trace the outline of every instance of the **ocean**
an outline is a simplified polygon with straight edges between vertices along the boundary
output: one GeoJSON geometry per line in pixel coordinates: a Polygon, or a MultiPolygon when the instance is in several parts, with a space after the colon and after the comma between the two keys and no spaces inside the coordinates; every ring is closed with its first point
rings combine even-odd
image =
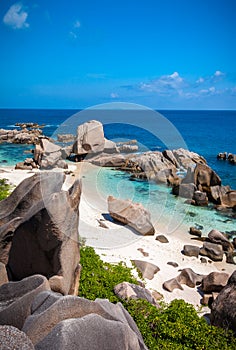
{"type": "MultiPolygon", "coordinates": [[[[221,152],[236,153],[236,111],[206,111],[168,110],[154,111],[139,107],[135,109],[131,106],[116,105],[114,109],[111,107],[106,110],[102,107],[82,111],[70,110],[46,110],[0,109],[0,128],[13,129],[16,122],[34,122],[45,125],[43,132],[48,136],[55,138],[57,133],[75,133],[77,126],[87,120],[95,119],[103,122],[105,135],[109,139],[117,142],[132,139],[137,139],[141,151],[171,149],[182,147],[198,153],[206,159],[208,164],[221,177],[223,185],[229,185],[236,190],[236,165],[231,164],[227,161],[217,160],[217,154],[221,152]]],[[[173,231],[182,221],[188,226],[197,226],[202,227],[206,234],[210,229],[215,228],[225,232],[236,230],[236,220],[216,211],[213,207],[203,208],[186,205],[183,200],[170,195],[170,188],[145,181],[130,181],[129,174],[109,169],[103,168],[97,173],[96,188],[104,198],[108,195],[112,195],[122,198],[128,198],[141,203],[150,210],[154,221],[168,222],[169,232],[173,231]]],[[[5,144],[0,144],[0,166],[11,165],[26,158],[25,150],[33,148],[30,146],[5,144]]]]}

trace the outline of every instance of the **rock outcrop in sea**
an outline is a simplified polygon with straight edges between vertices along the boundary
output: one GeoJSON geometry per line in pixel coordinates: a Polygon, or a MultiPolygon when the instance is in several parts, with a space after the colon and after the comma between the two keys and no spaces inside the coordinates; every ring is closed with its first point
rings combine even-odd
{"type": "Polygon", "coordinates": [[[36,123],[18,123],[15,125],[21,129],[16,129],[10,130],[0,129],[0,143],[4,143],[5,142],[9,143],[22,144],[35,144],[42,136],[42,130],[41,130],[44,126],[45,125],[40,125],[36,123]]]}

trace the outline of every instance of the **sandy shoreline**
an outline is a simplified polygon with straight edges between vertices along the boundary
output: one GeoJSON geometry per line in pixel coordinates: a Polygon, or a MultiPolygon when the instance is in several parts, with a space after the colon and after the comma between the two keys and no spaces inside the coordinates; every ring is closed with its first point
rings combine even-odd
{"type": "MultiPolygon", "coordinates": [[[[184,256],[181,252],[185,244],[190,244],[199,246],[203,243],[198,241],[188,234],[187,229],[181,224],[172,235],[167,233],[164,223],[155,225],[156,232],[155,236],[142,236],[137,234],[133,231],[126,227],[119,225],[107,220],[107,205],[106,200],[96,188],[96,173],[99,169],[87,163],[82,163],[68,166],[74,172],[75,176],[67,175],[64,187],[66,189],[71,185],[76,177],[81,178],[82,184],[82,193],[80,205],[80,213],[79,232],[81,237],[85,238],[87,245],[94,247],[96,251],[104,261],[115,263],[122,261],[131,267],[131,260],[136,259],[150,262],[158,266],[160,270],[152,280],[145,280],[147,289],[159,291],[163,296],[165,301],[169,302],[174,299],[182,299],[196,306],[200,306],[200,302],[201,296],[197,289],[183,286],[183,290],[176,289],[172,292],[165,291],[161,285],[166,281],[177,276],[182,268],[190,268],[196,273],[206,275],[213,271],[224,271],[230,274],[235,270],[235,265],[226,264],[225,257],[223,262],[202,264],[199,258],[184,256]],[[154,238],[159,234],[165,234],[170,243],[161,243],[154,238]],[[146,257],[137,249],[141,248],[150,255],[146,257]],[[99,220],[106,224],[108,228],[104,228],[100,227],[99,220]],[[178,264],[177,268],[167,264],[169,262],[174,262],[178,264]]],[[[0,178],[6,178],[11,183],[16,186],[25,178],[32,175],[39,170],[32,171],[16,170],[12,167],[2,167],[0,170],[0,178]]],[[[203,309],[207,312],[207,307],[203,309]]]]}

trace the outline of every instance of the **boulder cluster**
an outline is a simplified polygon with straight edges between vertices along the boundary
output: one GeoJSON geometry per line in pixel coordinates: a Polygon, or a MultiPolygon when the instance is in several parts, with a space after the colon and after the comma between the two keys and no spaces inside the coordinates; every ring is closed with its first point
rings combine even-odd
{"type": "Polygon", "coordinates": [[[17,126],[21,129],[5,130],[7,129],[0,129],[0,143],[4,143],[5,142],[9,143],[22,144],[35,144],[42,136],[42,130],[43,125],[39,125],[36,123],[17,123],[16,126],[17,126]]]}
{"type": "Polygon", "coordinates": [[[132,318],[124,308],[121,303],[113,304],[107,300],[99,299],[92,301],[77,296],[67,295],[66,296],[52,291],[46,277],[39,275],[34,275],[17,282],[10,282],[0,287],[0,331],[0,349],[30,349],[43,350],[47,349],[72,350],[80,350],[89,349],[93,350],[102,349],[108,350],[113,349],[121,350],[125,349],[136,350],[147,350],[142,338],[141,334],[132,318]]]}
{"type": "MultiPolygon", "coordinates": [[[[80,263],[78,227],[81,186],[77,179],[68,191],[62,189],[65,178],[64,174],[56,172],[42,172],[24,180],[12,193],[9,197],[0,202],[0,349],[36,349],[40,350],[49,349],[88,349],[147,350],[142,337],[133,319],[119,302],[115,305],[106,300],[99,299],[92,301],[77,296],[80,276],[80,263]]],[[[149,292],[140,287],[132,286],[136,294],[155,303],[149,292]]]]}
{"type": "Polygon", "coordinates": [[[65,160],[69,155],[70,153],[66,147],[60,147],[48,139],[49,138],[41,137],[35,145],[35,149],[32,151],[33,155],[33,158],[27,158],[22,162],[17,163],[15,167],[17,169],[27,170],[31,170],[36,168],[45,169],[49,169],[58,168],[67,169],[68,165],[65,160]]]}
{"type": "Polygon", "coordinates": [[[235,164],[236,164],[236,154],[235,154],[224,152],[225,153],[220,153],[217,155],[217,159],[222,160],[227,160],[230,162],[228,163],[235,164]]]}
{"type": "Polygon", "coordinates": [[[210,319],[211,324],[220,327],[233,330],[236,335],[236,302],[235,304],[236,296],[236,270],[231,276],[224,272],[212,272],[207,275],[200,275],[196,273],[190,268],[184,268],[176,277],[163,283],[163,288],[170,292],[177,288],[181,290],[183,289],[182,285],[186,285],[191,288],[198,287],[199,293],[202,295],[201,304],[209,306],[211,310],[210,319]]]}
{"type": "MultiPolygon", "coordinates": [[[[217,230],[213,229],[208,233],[208,237],[202,237],[203,242],[203,246],[201,247],[193,245],[185,245],[183,248],[183,254],[187,256],[193,256],[195,257],[204,256],[214,261],[222,261],[225,254],[227,263],[235,264],[234,259],[236,246],[235,244],[235,240],[230,241],[228,237],[223,233],[217,230]]],[[[201,235],[201,231],[191,227],[190,230],[190,234],[197,236],[200,240],[201,235]]]]}

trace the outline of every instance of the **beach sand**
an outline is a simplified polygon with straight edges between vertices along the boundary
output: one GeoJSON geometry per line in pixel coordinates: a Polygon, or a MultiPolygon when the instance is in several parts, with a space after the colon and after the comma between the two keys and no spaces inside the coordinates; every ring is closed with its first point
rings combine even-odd
{"type": "MultiPolygon", "coordinates": [[[[188,228],[180,224],[178,228],[173,233],[169,234],[165,223],[157,223],[155,226],[156,232],[155,236],[143,236],[138,234],[133,230],[128,227],[117,224],[113,222],[109,219],[106,199],[98,190],[96,182],[96,175],[99,170],[99,168],[85,162],[78,164],[69,166],[69,170],[73,171],[75,176],[67,175],[65,180],[64,189],[68,189],[77,177],[81,178],[82,188],[82,193],[79,210],[80,210],[79,235],[85,240],[85,244],[94,247],[95,251],[99,254],[102,260],[111,263],[125,262],[127,266],[132,267],[131,260],[137,259],[150,262],[158,266],[160,270],[152,280],[145,279],[146,287],[152,291],[155,290],[162,294],[165,302],[169,302],[175,299],[183,299],[187,302],[191,303],[196,307],[200,306],[201,295],[197,288],[190,288],[183,285],[183,290],[176,289],[172,292],[165,291],[162,286],[165,281],[175,277],[179,274],[181,269],[190,268],[196,273],[206,275],[214,271],[223,271],[231,274],[235,269],[235,265],[226,264],[225,257],[223,262],[201,263],[200,258],[190,257],[185,256],[181,252],[185,244],[189,244],[202,246],[202,242],[197,241],[193,236],[189,235],[188,228]],[[155,239],[158,234],[164,234],[170,243],[161,243],[155,239]],[[145,258],[138,248],[142,248],[149,255],[145,258]],[[173,262],[179,264],[176,268],[166,263],[173,262]],[[100,227],[100,221],[101,222],[109,228],[100,227]]],[[[11,167],[2,167],[0,170],[0,178],[4,178],[8,179],[10,183],[16,186],[25,178],[33,175],[37,170],[33,171],[15,170],[11,167]]],[[[209,309],[204,306],[202,313],[207,312],[209,309]]]]}

